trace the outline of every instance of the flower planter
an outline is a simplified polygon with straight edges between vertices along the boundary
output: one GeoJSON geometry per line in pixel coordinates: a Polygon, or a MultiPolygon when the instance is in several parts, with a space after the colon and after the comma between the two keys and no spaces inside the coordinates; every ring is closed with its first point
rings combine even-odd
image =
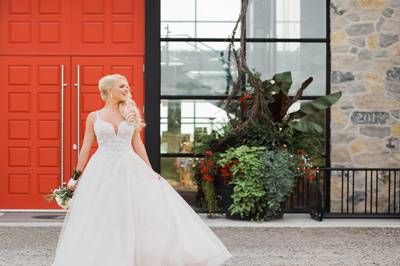
{"type": "MultiPolygon", "coordinates": [[[[255,217],[251,216],[244,216],[243,218],[238,214],[233,214],[229,211],[229,207],[233,202],[231,196],[233,193],[233,187],[232,185],[224,186],[222,184],[221,188],[222,206],[224,211],[226,215],[226,218],[236,220],[250,220],[255,217]]],[[[270,220],[281,219],[283,219],[285,211],[286,202],[286,198],[285,200],[281,202],[281,210],[276,213],[275,215],[270,218],[270,220]]]]}
{"type": "Polygon", "coordinates": [[[275,213],[275,215],[270,218],[270,220],[281,219],[283,219],[285,211],[286,201],[287,201],[286,199],[280,203],[280,207],[281,207],[279,211],[275,213]]]}
{"type": "Polygon", "coordinates": [[[229,212],[229,207],[233,202],[233,198],[232,200],[231,196],[233,193],[233,186],[231,185],[227,185],[229,186],[221,186],[221,191],[222,203],[223,209],[226,215],[226,218],[230,219],[239,220],[251,220],[252,216],[244,216],[243,218],[238,214],[231,214],[230,210],[229,212]]]}

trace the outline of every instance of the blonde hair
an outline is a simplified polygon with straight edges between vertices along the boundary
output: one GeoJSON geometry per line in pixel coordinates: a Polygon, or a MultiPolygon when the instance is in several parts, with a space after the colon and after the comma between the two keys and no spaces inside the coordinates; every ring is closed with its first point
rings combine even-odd
{"type": "Polygon", "coordinates": [[[126,77],[122,75],[118,74],[110,74],[112,75],[107,75],[102,77],[99,81],[98,83],[98,87],[100,92],[100,95],[103,101],[104,101],[108,100],[109,96],[108,90],[106,89],[113,87],[118,81],[122,79],[128,82],[126,77]]]}
{"type": "MultiPolygon", "coordinates": [[[[134,119],[127,121],[135,127],[135,129],[144,127],[147,125],[143,121],[136,103],[132,98],[130,91],[127,97],[127,101],[119,103],[119,110],[122,116],[126,119],[129,114],[132,112],[134,119]]],[[[110,74],[112,75],[107,75],[101,78],[98,83],[98,87],[100,92],[100,95],[103,101],[107,101],[109,97],[108,89],[112,87],[119,81],[122,79],[128,82],[127,78],[125,76],[118,74],[110,74]]]]}
{"type": "Polygon", "coordinates": [[[133,114],[133,119],[127,121],[132,125],[133,125],[135,129],[140,129],[146,126],[146,125],[143,121],[138,108],[135,101],[131,98],[131,95],[129,91],[128,93],[127,100],[119,105],[119,109],[122,116],[126,119],[129,114],[133,114]]]}

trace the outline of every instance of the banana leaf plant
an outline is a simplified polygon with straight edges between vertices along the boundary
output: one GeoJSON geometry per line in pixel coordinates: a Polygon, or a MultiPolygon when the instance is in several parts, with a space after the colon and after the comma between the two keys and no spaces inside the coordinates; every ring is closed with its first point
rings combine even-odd
{"type": "Polygon", "coordinates": [[[302,83],[301,87],[293,97],[288,96],[292,83],[292,79],[291,72],[282,72],[274,75],[271,88],[273,95],[273,101],[268,104],[274,122],[286,124],[302,132],[308,132],[312,133],[314,132],[321,133],[323,130],[321,126],[312,121],[312,117],[317,113],[330,107],[340,99],[341,95],[341,91],[328,95],[319,97],[319,98],[306,102],[302,103],[300,109],[289,114],[288,113],[289,108],[302,97],[304,91],[313,80],[312,76],[302,83]]]}

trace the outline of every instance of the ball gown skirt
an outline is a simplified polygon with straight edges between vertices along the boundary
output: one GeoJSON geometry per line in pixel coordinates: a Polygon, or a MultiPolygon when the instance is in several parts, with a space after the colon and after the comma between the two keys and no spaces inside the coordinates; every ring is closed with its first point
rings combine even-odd
{"type": "Polygon", "coordinates": [[[119,124],[116,131],[111,123],[101,119],[97,110],[94,126],[95,133],[99,146],[87,163],[75,190],[73,198],[62,225],[52,266],[190,266],[208,266],[221,265],[232,256],[218,237],[164,178],[159,179],[156,172],[142,160],[134,151],[130,142],[135,128],[125,120],[119,124]]]}

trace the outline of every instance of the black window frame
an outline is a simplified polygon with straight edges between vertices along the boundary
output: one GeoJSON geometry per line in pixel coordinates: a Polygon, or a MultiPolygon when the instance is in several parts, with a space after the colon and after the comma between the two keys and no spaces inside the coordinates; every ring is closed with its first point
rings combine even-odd
{"type": "MultiPolygon", "coordinates": [[[[147,0],[145,8],[145,31],[146,33],[145,52],[145,117],[147,126],[145,132],[145,144],[148,156],[155,171],[160,172],[161,158],[172,157],[201,157],[201,154],[191,153],[160,153],[161,142],[160,137],[160,105],[162,100],[183,100],[187,99],[192,100],[213,100],[226,99],[227,95],[161,95],[161,42],[229,42],[230,40],[226,38],[177,38],[161,37],[160,31],[161,25],[161,0],[147,0]]],[[[330,10],[331,0],[326,0],[326,34],[325,38],[246,38],[246,43],[255,43],[259,42],[266,43],[288,42],[305,43],[325,43],[326,47],[326,82],[325,95],[331,94],[331,58],[330,35],[330,10]]],[[[330,126],[331,117],[329,108],[327,109],[325,119],[325,156],[326,154],[325,166],[328,167],[331,165],[330,151],[331,149],[330,145],[331,141],[330,126]]],[[[317,98],[321,96],[302,96],[301,100],[309,100],[317,98]]],[[[235,38],[235,42],[239,42],[240,38],[235,38]]]]}

